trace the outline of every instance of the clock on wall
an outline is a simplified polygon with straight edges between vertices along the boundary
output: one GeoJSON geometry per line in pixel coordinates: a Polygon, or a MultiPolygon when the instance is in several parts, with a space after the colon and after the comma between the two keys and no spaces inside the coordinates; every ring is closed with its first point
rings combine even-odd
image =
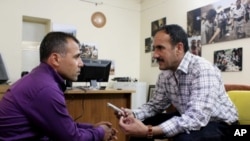
{"type": "Polygon", "coordinates": [[[98,28],[99,28],[103,27],[106,23],[106,19],[105,15],[101,12],[98,11],[98,12],[93,13],[91,17],[91,21],[94,26],[98,28]]]}

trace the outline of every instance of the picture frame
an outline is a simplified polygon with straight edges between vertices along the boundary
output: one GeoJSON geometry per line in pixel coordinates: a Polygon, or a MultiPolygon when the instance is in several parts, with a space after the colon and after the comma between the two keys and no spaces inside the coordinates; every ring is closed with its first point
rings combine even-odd
{"type": "Polygon", "coordinates": [[[155,88],[155,85],[149,85],[148,90],[148,94],[147,101],[149,101],[153,96],[155,88]]]}
{"type": "Polygon", "coordinates": [[[152,52],[153,48],[152,50],[152,44],[153,40],[152,37],[149,37],[145,39],[145,53],[147,53],[152,52]]]}
{"type": "MultiPolygon", "coordinates": [[[[220,1],[203,6],[187,12],[187,32],[189,38],[195,38],[196,40],[200,40],[200,46],[216,43],[236,40],[248,38],[250,37],[250,32],[249,28],[250,28],[249,16],[247,12],[243,12],[242,8],[243,9],[249,8],[249,4],[246,4],[245,1],[239,1],[240,8],[236,8],[236,0],[218,0],[220,1]],[[217,30],[213,32],[209,32],[215,30],[213,29],[217,30]]],[[[191,41],[192,39],[188,39],[191,41]]]]}
{"type": "Polygon", "coordinates": [[[156,20],[152,22],[151,23],[151,36],[153,37],[159,28],[160,28],[165,25],[166,25],[166,17],[163,17],[163,18],[156,20]]]}
{"type": "Polygon", "coordinates": [[[235,48],[220,50],[214,51],[214,65],[218,67],[221,71],[222,72],[237,72],[242,71],[243,66],[242,65],[242,57],[243,51],[242,47],[238,47],[240,48],[235,48]]]}

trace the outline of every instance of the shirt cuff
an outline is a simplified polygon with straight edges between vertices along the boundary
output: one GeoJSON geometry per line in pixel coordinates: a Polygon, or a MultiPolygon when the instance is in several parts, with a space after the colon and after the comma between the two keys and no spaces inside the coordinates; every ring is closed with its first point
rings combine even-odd
{"type": "Polygon", "coordinates": [[[93,128],[93,124],[83,123],[77,123],[77,127],[82,128],[93,128]]]}
{"type": "Polygon", "coordinates": [[[98,131],[98,132],[102,140],[104,138],[105,134],[105,132],[103,128],[99,126],[99,127],[94,128],[98,131]]]}

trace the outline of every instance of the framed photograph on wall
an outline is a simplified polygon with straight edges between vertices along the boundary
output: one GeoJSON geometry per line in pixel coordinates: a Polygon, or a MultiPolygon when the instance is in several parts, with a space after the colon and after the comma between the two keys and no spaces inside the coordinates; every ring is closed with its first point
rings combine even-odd
{"type": "Polygon", "coordinates": [[[166,17],[163,17],[163,18],[156,20],[152,22],[151,23],[151,36],[153,37],[157,30],[161,27],[165,25],[166,25],[166,17]]]}
{"type": "Polygon", "coordinates": [[[151,97],[152,99],[153,93],[154,95],[155,86],[156,85],[149,85],[148,91],[148,95],[147,100],[148,102],[151,97]]]}
{"type": "Polygon", "coordinates": [[[158,67],[159,66],[157,62],[157,58],[156,60],[153,56],[154,52],[151,52],[151,67],[158,67]]]}
{"type": "Polygon", "coordinates": [[[250,9],[250,1],[246,1],[238,0],[240,1],[232,0],[221,0],[207,5],[193,10],[192,11],[188,11],[187,16],[187,31],[189,38],[199,36],[201,36],[199,40],[201,40],[201,45],[203,45],[221,42],[236,40],[250,37],[250,22],[249,13],[244,9],[250,9]]]}
{"type": "Polygon", "coordinates": [[[98,59],[98,48],[96,44],[94,43],[81,43],[81,48],[82,52],[81,54],[81,58],[92,59],[98,59]]]}
{"type": "Polygon", "coordinates": [[[187,15],[187,31],[188,37],[189,51],[193,54],[200,56],[201,56],[201,33],[201,9],[199,8],[188,12],[187,15]]]}
{"type": "Polygon", "coordinates": [[[242,47],[238,48],[228,49],[223,50],[219,50],[214,52],[214,65],[218,67],[222,72],[235,72],[242,71],[242,47]]]}
{"type": "Polygon", "coordinates": [[[145,53],[153,52],[152,51],[152,45],[153,39],[150,37],[149,37],[145,39],[145,53]]]}

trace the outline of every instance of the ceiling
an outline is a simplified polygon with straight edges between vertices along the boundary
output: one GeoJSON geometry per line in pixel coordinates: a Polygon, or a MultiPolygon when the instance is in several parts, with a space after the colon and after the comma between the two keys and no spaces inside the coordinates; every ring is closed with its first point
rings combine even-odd
{"type": "Polygon", "coordinates": [[[130,0],[132,1],[136,1],[138,3],[142,3],[146,0],[130,0]]]}

